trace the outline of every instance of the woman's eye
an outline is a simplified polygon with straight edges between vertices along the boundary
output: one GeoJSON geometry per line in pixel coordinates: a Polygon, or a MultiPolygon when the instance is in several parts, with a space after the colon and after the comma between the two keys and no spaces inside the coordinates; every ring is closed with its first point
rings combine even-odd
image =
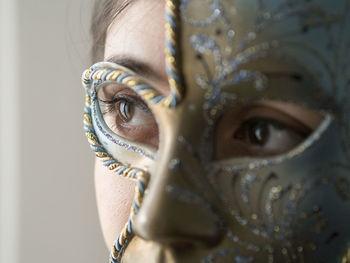
{"type": "Polygon", "coordinates": [[[274,155],[282,153],[287,151],[298,145],[300,143],[312,132],[303,128],[293,127],[276,120],[268,118],[256,117],[248,120],[243,123],[233,135],[233,139],[246,144],[247,150],[252,149],[250,150],[256,151],[256,155],[265,154],[274,155]]]}
{"type": "Polygon", "coordinates": [[[283,102],[269,101],[264,101],[236,107],[231,110],[226,112],[217,123],[215,133],[215,159],[220,160],[228,158],[255,157],[270,157],[286,153],[294,148],[305,140],[320,124],[324,118],[321,113],[307,109],[303,107],[283,102]]]}
{"type": "Polygon", "coordinates": [[[122,121],[126,123],[132,120],[134,112],[134,105],[130,102],[126,100],[122,99],[124,100],[118,101],[120,102],[115,105],[116,107],[116,111],[119,113],[122,120],[122,121]]]}
{"type": "Polygon", "coordinates": [[[158,127],[153,114],[144,101],[136,93],[129,89],[112,86],[101,87],[97,94],[100,110],[102,114],[103,120],[108,127],[116,134],[129,140],[146,144],[156,147],[158,147],[158,127]]]}

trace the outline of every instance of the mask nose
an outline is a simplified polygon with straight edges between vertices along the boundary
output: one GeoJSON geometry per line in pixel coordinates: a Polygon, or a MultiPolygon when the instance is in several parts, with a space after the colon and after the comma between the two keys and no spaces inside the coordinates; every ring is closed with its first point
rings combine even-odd
{"type": "Polygon", "coordinates": [[[223,225],[219,215],[214,211],[211,190],[200,164],[199,160],[183,147],[176,139],[169,143],[164,150],[160,152],[159,157],[151,171],[151,179],[142,204],[133,222],[133,229],[137,236],[143,239],[167,244],[176,247],[186,247],[190,245],[209,247],[215,246],[220,241],[223,225]]]}

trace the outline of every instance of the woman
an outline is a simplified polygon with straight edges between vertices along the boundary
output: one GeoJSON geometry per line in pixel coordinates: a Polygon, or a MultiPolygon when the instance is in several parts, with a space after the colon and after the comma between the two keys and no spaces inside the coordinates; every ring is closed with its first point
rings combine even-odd
{"type": "Polygon", "coordinates": [[[85,120],[85,128],[91,147],[102,162],[96,161],[95,179],[99,211],[106,242],[111,245],[115,233],[120,233],[113,245],[110,262],[350,262],[350,221],[349,128],[349,86],[350,30],[349,1],[305,0],[181,0],[135,0],[131,1],[98,1],[92,30],[95,39],[94,58],[105,61],[96,64],[83,73],[83,83],[87,93],[85,120]]]}

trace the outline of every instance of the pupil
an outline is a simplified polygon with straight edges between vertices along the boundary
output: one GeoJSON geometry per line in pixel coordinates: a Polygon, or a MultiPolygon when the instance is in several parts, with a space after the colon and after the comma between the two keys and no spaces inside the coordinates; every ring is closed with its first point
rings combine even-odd
{"type": "Polygon", "coordinates": [[[126,101],[121,101],[120,104],[119,109],[120,107],[121,118],[122,116],[123,121],[127,122],[130,121],[131,117],[131,111],[132,111],[130,103],[126,101]]]}
{"type": "Polygon", "coordinates": [[[269,131],[268,124],[263,122],[258,122],[254,124],[253,124],[249,132],[249,137],[252,143],[260,145],[264,145],[266,143],[269,136],[269,131]]]}

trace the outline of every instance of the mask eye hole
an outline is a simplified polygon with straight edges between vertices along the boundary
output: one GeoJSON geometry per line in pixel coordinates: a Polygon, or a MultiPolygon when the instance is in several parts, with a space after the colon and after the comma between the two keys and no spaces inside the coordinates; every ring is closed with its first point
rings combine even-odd
{"type": "Polygon", "coordinates": [[[288,103],[273,101],[264,101],[236,107],[222,116],[216,127],[215,150],[215,160],[221,160],[229,158],[252,157],[272,157],[278,155],[287,153],[305,140],[321,123],[324,117],[321,113],[307,109],[303,107],[288,103]]]}
{"type": "Polygon", "coordinates": [[[158,140],[159,135],[158,126],[153,113],[141,97],[131,89],[120,84],[109,84],[101,87],[97,90],[98,105],[104,122],[112,132],[119,136],[132,141],[149,145],[158,148],[159,138],[158,140]]]}

